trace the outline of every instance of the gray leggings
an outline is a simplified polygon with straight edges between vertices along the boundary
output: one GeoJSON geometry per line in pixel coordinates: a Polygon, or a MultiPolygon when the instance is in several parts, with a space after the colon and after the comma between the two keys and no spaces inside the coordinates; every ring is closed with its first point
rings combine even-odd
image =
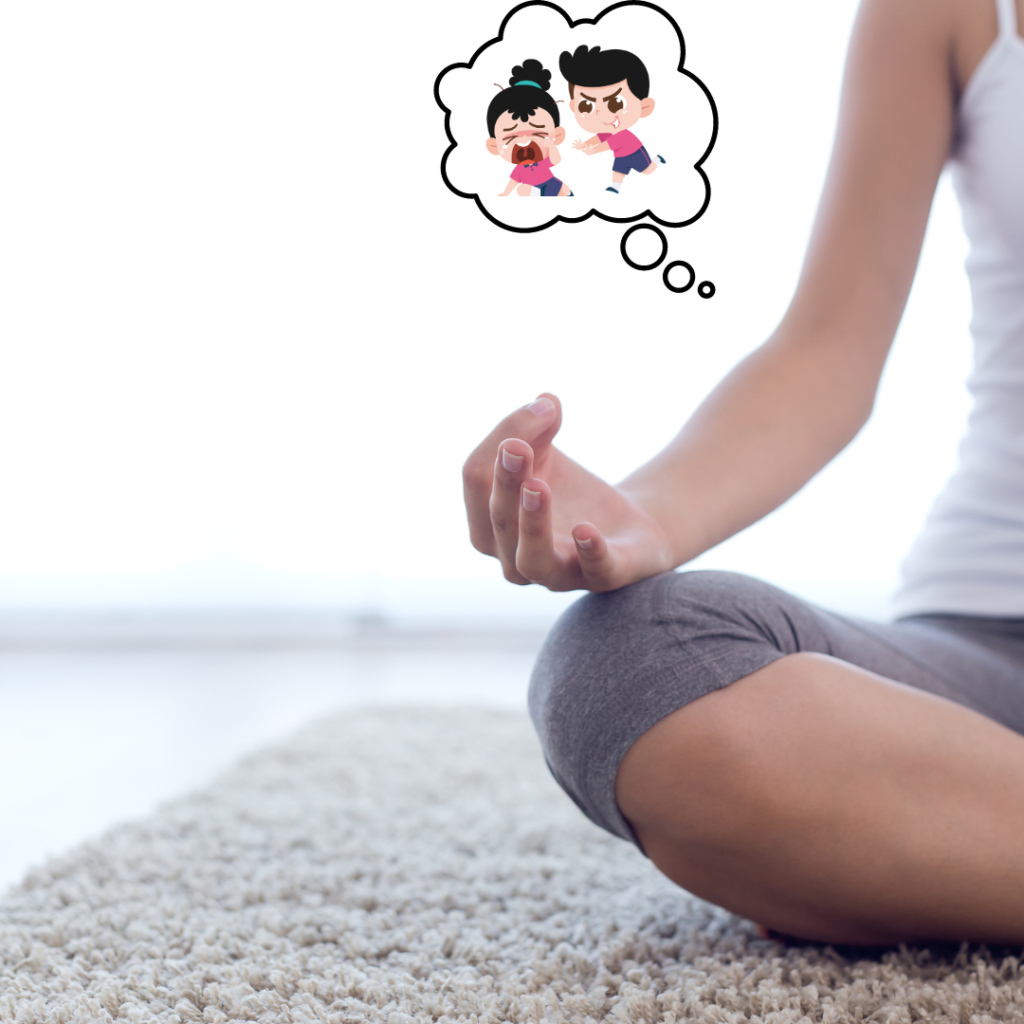
{"type": "Polygon", "coordinates": [[[973,709],[1024,734],[1024,619],[936,615],[916,616],[885,625],[830,613],[755,579],[724,572],[672,572],[653,577],[611,593],[585,595],[559,618],[541,650],[530,684],[529,707],[551,773],[588,818],[614,834],[634,842],[638,841],[615,801],[614,786],[617,768],[630,746],[658,721],[690,702],[746,676],[785,655],[805,651],[826,654],[973,709]]]}

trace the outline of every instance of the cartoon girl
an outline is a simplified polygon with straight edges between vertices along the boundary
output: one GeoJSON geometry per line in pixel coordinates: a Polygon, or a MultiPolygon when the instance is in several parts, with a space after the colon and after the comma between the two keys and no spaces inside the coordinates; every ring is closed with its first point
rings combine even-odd
{"type": "Polygon", "coordinates": [[[553,175],[552,167],[561,161],[557,146],[565,139],[565,130],[559,126],[559,114],[556,102],[547,91],[551,82],[551,75],[538,60],[530,59],[512,69],[509,85],[492,99],[487,112],[488,137],[486,145],[489,152],[504,159],[514,165],[508,184],[501,196],[508,196],[515,188],[519,195],[530,195],[533,188],[539,188],[541,197],[574,195],[568,186],[553,175]]]}

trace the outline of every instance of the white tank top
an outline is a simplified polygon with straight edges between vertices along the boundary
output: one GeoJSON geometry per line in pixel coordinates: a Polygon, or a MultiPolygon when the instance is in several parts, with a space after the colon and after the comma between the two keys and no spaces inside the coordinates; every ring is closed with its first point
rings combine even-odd
{"type": "Polygon", "coordinates": [[[964,227],[971,244],[966,265],[973,299],[974,366],[967,385],[974,399],[967,432],[960,445],[958,467],[934,505],[925,526],[903,564],[903,585],[892,600],[896,616],[935,612],[988,616],[1024,617],[1024,41],[1018,33],[1014,0],[997,0],[999,36],[978,67],[963,94],[958,111],[957,142],[951,161],[953,181],[961,204],[964,227]]]}

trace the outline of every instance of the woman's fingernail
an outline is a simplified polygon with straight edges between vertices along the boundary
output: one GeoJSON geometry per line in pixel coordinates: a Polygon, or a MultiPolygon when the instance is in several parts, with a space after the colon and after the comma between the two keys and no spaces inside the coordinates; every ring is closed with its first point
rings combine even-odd
{"type": "Polygon", "coordinates": [[[554,403],[548,398],[542,397],[529,404],[526,408],[534,414],[540,417],[548,416],[555,408],[554,403]]]}
{"type": "Polygon", "coordinates": [[[502,463],[503,467],[506,471],[514,473],[520,471],[526,457],[514,455],[503,448],[502,453],[502,463]]]}
{"type": "Polygon", "coordinates": [[[541,492],[537,492],[524,488],[523,491],[523,506],[526,511],[531,512],[536,511],[540,508],[541,502],[541,492]]]}
{"type": "Polygon", "coordinates": [[[579,538],[575,538],[577,544],[581,549],[588,550],[593,547],[593,540],[589,538],[583,539],[579,538]]]}

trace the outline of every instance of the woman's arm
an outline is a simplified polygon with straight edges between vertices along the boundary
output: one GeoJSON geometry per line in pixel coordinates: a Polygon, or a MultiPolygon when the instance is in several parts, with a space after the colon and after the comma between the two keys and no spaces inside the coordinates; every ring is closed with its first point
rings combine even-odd
{"type": "Polygon", "coordinates": [[[960,0],[864,0],[851,39],[833,155],[798,287],[787,313],[772,336],[725,377],[665,450],[613,489],[593,478],[551,445],[561,415],[513,414],[473,453],[465,468],[467,506],[474,546],[500,558],[510,581],[540,583],[553,589],[611,589],[685,562],[763,517],[797,491],[854,437],[870,415],[880,376],[912,283],[936,184],[951,146],[957,88],[955,39],[960,0]],[[500,462],[504,451],[524,460],[521,470],[506,470],[500,462]]]}
{"type": "Polygon", "coordinates": [[[952,75],[953,3],[929,0],[864,0],[851,39],[833,155],[798,287],[784,319],[769,340],[730,372],[664,451],[629,477],[620,487],[653,515],[669,535],[679,565],[763,517],[791,496],[851,441],[869,417],[882,370],[910,290],[936,184],[951,145],[956,90],[952,75]]]}

